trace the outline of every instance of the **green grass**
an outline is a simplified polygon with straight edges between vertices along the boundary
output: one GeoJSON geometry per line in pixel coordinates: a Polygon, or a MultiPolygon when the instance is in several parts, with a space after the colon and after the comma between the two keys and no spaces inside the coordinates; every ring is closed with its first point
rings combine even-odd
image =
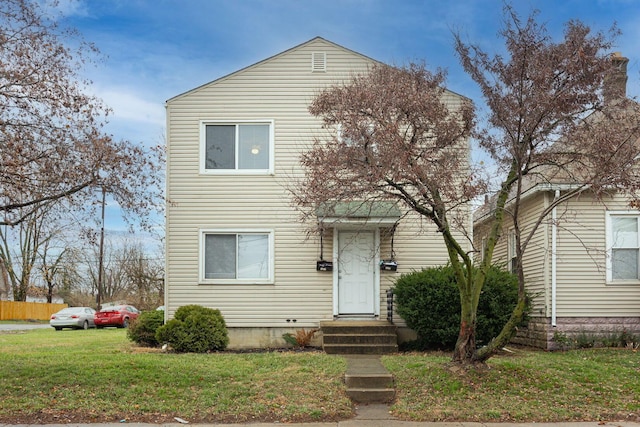
{"type": "MultiPolygon", "coordinates": [[[[346,364],[344,358],[318,352],[175,354],[137,347],[126,339],[126,331],[113,329],[80,331],[40,329],[31,331],[0,334],[0,423],[71,423],[128,421],[158,423],[175,422],[174,416],[194,423],[279,421],[284,422],[333,421],[353,417],[353,407],[346,395],[343,380],[346,364]]],[[[553,353],[522,350],[492,358],[486,367],[466,370],[452,369],[449,354],[402,354],[382,357],[383,363],[394,374],[397,396],[391,412],[399,419],[422,421],[532,422],[637,420],[640,415],[640,353],[624,349],[592,349],[553,353]]]]}
{"type": "Polygon", "coordinates": [[[537,422],[623,420],[636,421],[640,415],[640,354],[631,350],[615,349],[593,349],[553,353],[537,351],[520,351],[491,358],[486,367],[474,368],[464,371],[454,369],[449,363],[449,356],[408,354],[383,358],[383,363],[394,374],[398,398],[392,409],[397,418],[422,421],[537,422]]]}
{"type": "Polygon", "coordinates": [[[172,354],[138,348],[128,341],[124,330],[56,331],[45,329],[22,333],[0,334],[0,376],[3,380],[0,389],[0,422],[96,422],[125,420],[130,421],[161,422],[174,421],[173,416],[194,422],[234,422],[260,420],[305,421],[349,418],[352,414],[352,407],[341,380],[346,367],[345,360],[320,353],[172,354]]]}

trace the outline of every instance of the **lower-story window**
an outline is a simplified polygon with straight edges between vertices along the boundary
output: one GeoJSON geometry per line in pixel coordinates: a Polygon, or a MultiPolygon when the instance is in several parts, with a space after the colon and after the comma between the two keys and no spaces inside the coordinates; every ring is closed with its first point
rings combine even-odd
{"type": "Polygon", "coordinates": [[[608,281],[636,281],[640,280],[640,217],[637,212],[609,212],[607,216],[607,245],[608,249],[607,266],[607,277],[608,281]]]}
{"type": "Polygon", "coordinates": [[[254,283],[271,282],[273,269],[272,264],[272,233],[263,231],[230,232],[226,231],[202,231],[202,257],[203,261],[202,270],[202,278],[205,282],[244,283],[254,283]]]}

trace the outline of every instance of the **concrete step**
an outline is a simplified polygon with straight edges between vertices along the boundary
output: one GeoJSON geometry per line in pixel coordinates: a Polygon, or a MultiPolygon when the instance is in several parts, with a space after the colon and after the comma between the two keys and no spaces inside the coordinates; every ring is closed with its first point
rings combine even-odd
{"type": "Polygon", "coordinates": [[[394,381],[393,376],[389,373],[377,373],[373,374],[345,374],[345,383],[348,388],[359,389],[367,388],[368,389],[375,389],[394,388],[394,381]]]}
{"type": "Polygon", "coordinates": [[[386,321],[372,320],[338,320],[336,321],[324,321],[320,323],[323,339],[323,349],[329,354],[387,354],[397,352],[398,349],[397,342],[396,326],[386,321]]]}
{"type": "Polygon", "coordinates": [[[392,402],[395,397],[395,391],[393,388],[389,389],[357,389],[347,389],[347,394],[353,402],[362,403],[383,403],[392,402]]]}
{"type": "Polygon", "coordinates": [[[335,334],[323,334],[324,343],[327,344],[386,344],[397,345],[397,336],[395,333],[391,334],[370,333],[360,334],[353,334],[337,333],[335,334]]]}
{"type": "Polygon", "coordinates": [[[328,354],[337,354],[346,355],[351,354],[358,355],[369,354],[376,355],[397,353],[399,346],[390,344],[389,345],[379,344],[323,344],[324,351],[328,354]]]}
{"type": "Polygon", "coordinates": [[[387,403],[392,401],[395,397],[394,382],[393,377],[382,364],[379,356],[371,355],[345,355],[347,363],[347,370],[344,378],[347,389],[347,394],[354,402],[363,403],[387,403]]]}
{"type": "Polygon", "coordinates": [[[386,321],[360,321],[356,320],[352,321],[346,321],[339,320],[337,321],[324,321],[320,322],[320,326],[323,332],[329,334],[365,334],[369,333],[390,334],[395,334],[397,329],[396,326],[386,321]]]}

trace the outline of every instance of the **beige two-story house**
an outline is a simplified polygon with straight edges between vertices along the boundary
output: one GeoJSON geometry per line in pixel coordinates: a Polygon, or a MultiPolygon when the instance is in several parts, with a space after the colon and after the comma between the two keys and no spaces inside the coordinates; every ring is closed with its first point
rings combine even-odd
{"type": "MultiPolygon", "coordinates": [[[[178,306],[197,304],[221,310],[229,329],[230,347],[275,347],[283,344],[282,335],[302,328],[318,329],[321,321],[348,319],[387,320],[387,291],[399,274],[448,262],[441,237],[432,225],[412,214],[407,215],[394,205],[380,205],[345,213],[319,210],[314,220],[303,222],[292,201],[289,185],[301,175],[299,155],[311,145],[314,138],[332,130],[322,128],[321,120],[308,113],[308,106],[318,92],[329,85],[345,82],[355,74],[366,73],[375,60],[319,37],[172,98],[166,102],[167,125],[166,300],[166,317],[171,318],[178,306]]],[[[449,92],[449,101],[454,104],[461,98],[449,92]]]]}

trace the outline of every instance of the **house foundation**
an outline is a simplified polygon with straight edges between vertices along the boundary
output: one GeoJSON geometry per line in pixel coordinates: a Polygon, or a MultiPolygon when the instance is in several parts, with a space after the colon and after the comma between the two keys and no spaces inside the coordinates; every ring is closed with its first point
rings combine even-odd
{"type": "Polygon", "coordinates": [[[519,328],[517,335],[512,341],[512,343],[540,348],[550,351],[581,347],[622,346],[640,343],[640,316],[636,317],[557,317],[555,327],[551,323],[551,318],[533,317],[529,321],[527,326],[519,328]]]}

